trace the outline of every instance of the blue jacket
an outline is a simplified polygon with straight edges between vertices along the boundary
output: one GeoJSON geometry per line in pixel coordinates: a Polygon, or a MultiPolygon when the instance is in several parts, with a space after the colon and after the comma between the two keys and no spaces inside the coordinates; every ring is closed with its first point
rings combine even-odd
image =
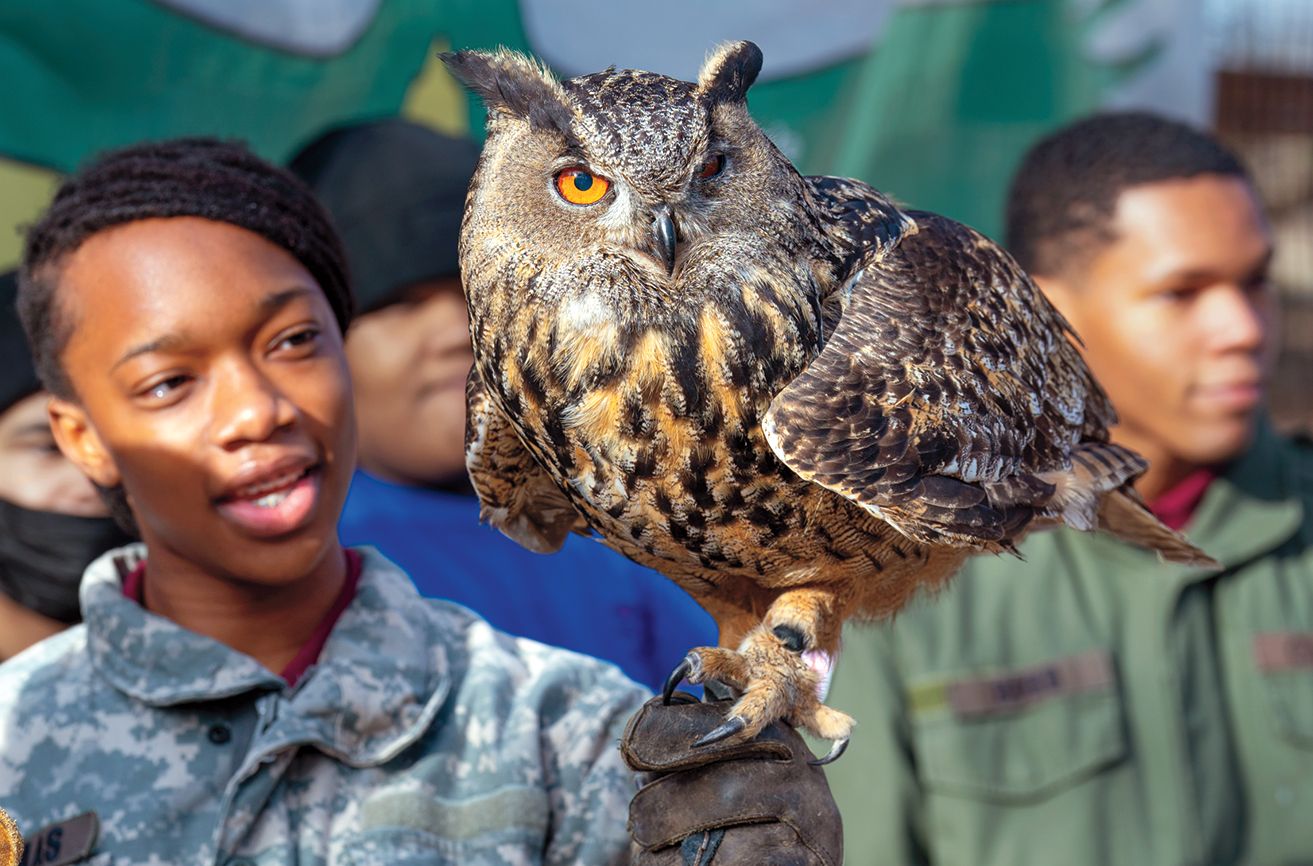
{"type": "Polygon", "coordinates": [[[571,536],[559,553],[546,556],[529,551],[479,521],[476,497],[388,483],[357,471],[341,518],[340,531],[343,545],[375,545],[409,575],[423,596],[451,600],[473,609],[499,630],[591,655],[615,663],[630,677],[655,689],[692,647],[717,644],[715,623],[683,590],[656,572],[639,566],[594,540],[571,536]]]}

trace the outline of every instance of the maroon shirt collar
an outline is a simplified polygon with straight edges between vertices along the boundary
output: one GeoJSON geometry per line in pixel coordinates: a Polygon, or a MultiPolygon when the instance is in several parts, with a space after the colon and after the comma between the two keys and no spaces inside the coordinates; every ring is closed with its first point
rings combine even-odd
{"type": "MultiPolygon", "coordinates": [[[[294,657],[279,674],[289,687],[295,685],[308,669],[317,662],[324,646],[339,618],[355,597],[362,570],[362,557],[354,550],[344,549],[347,566],[347,576],[337,599],[316,628],[294,657]]],[[[144,582],[146,563],[144,559],[123,579],[122,590],[124,595],[144,608],[144,582]]]]}
{"type": "Polygon", "coordinates": [[[1149,503],[1149,508],[1160,521],[1173,530],[1180,531],[1188,524],[1211,484],[1220,475],[1215,467],[1204,467],[1194,471],[1149,503]]]}

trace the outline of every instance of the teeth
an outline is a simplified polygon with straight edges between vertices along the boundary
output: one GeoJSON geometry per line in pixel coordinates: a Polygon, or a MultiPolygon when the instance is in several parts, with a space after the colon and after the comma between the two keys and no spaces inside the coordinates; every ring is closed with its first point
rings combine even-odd
{"type": "Polygon", "coordinates": [[[269,498],[266,491],[277,491],[290,485],[301,478],[306,473],[303,471],[297,471],[257,485],[251,485],[237,492],[234,497],[240,499],[255,499],[263,496],[262,501],[269,498]]]}
{"type": "Polygon", "coordinates": [[[285,500],[290,494],[290,489],[269,494],[260,498],[253,500],[254,504],[261,508],[271,508],[275,507],[285,500]]]}

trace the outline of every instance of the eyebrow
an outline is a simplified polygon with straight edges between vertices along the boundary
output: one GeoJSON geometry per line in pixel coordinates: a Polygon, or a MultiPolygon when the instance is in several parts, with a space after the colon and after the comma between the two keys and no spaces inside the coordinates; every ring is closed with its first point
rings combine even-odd
{"type": "MultiPolygon", "coordinates": [[[[138,345],[125,352],[111,367],[112,371],[133,359],[142,355],[162,351],[176,350],[186,343],[180,334],[167,334],[138,345]]],[[[313,295],[315,290],[302,286],[298,286],[269,294],[260,300],[259,305],[260,312],[266,316],[270,315],[298,298],[308,295],[313,295]]]]}
{"type": "Polygon", "coordinates": [[[270,294],[261,300],[259,305],[262,313],[270,314],[280,309],[299,297],[316,294],[316,290],[303,286],[297,286],[270,294]]]}
{"type": "MultiPolygon", "coordinates": [[[[1210,270],[1186,269],[1184,270],[1174,270],[1162,275],[1157,282],[1163,283],[1174,282],[1188,283],[1203,282],[1216,279],[1217,272],[1210,270]]],[[[1246,270],[1244,276],[1248,278],[1259,276],[1269,270],[1275,254],[1275,246],[1269,246],[1261,257],[1255,260],[1255,263],[1246,270]]]]}

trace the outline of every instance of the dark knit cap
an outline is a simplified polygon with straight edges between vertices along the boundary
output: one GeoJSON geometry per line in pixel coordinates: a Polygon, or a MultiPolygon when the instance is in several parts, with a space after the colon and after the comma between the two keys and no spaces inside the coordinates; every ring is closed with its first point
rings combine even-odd
{"type": "Polygon", "coordinates": [[[0,275],[0,413],[5,412],[17,402],[39,391],[41,387],[27,341],[22,329],[16,306],[17,286],[17,275],[14,270],[0,275]]]}
{"type": "Polygon", "coordinates": [[[346,248],[359,312],[367,312],[398,300],[403,290],[416,283],[458,275],[458,241],[467,190],[478,160],[479,148],[473,141],[445,136],[423,126],[396,117],[332,130],[305,147],[288,166],[311,187],[332,216],[346,248]]]}

